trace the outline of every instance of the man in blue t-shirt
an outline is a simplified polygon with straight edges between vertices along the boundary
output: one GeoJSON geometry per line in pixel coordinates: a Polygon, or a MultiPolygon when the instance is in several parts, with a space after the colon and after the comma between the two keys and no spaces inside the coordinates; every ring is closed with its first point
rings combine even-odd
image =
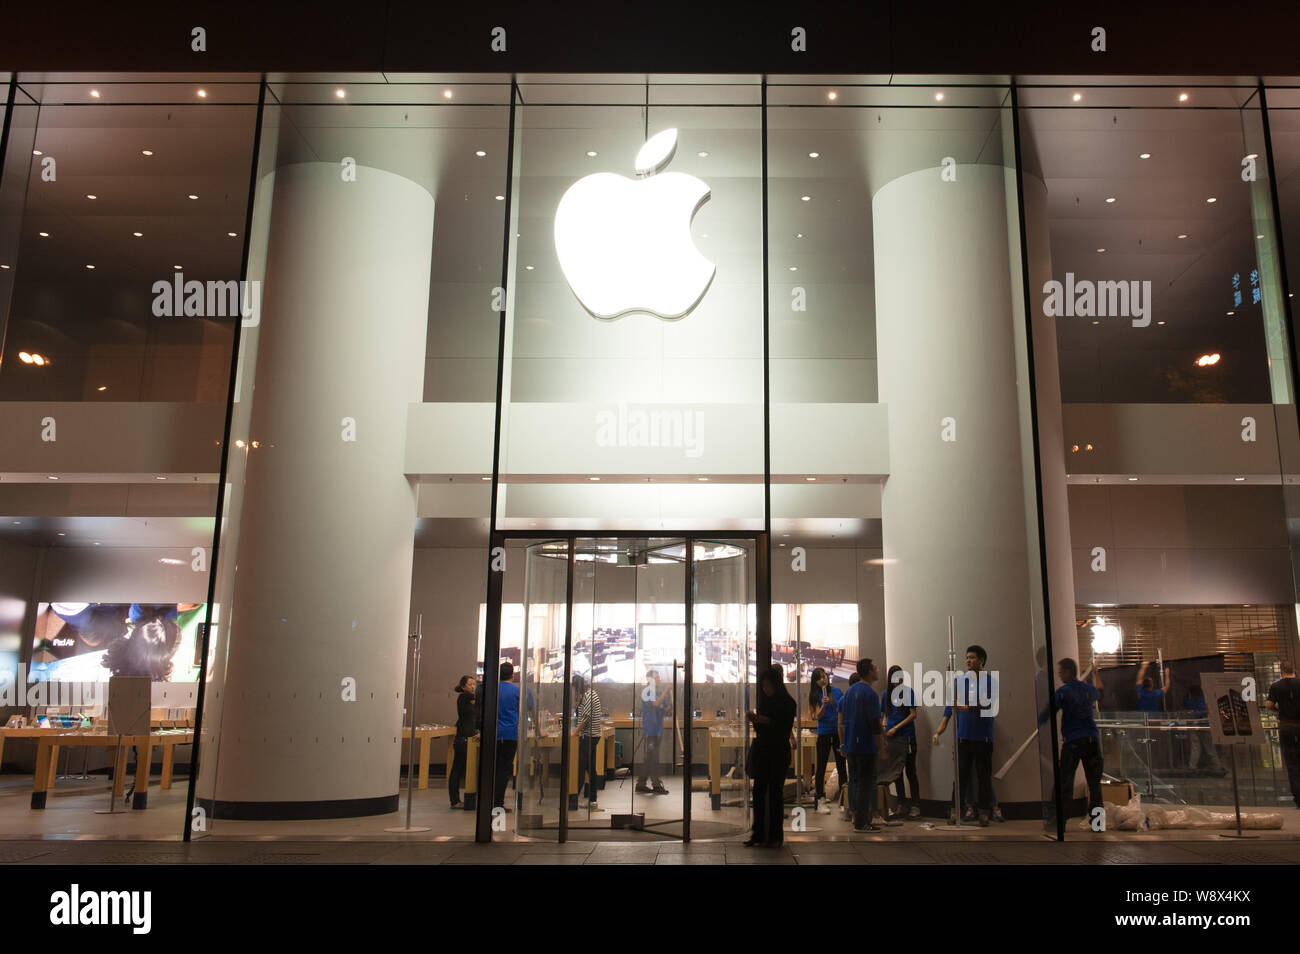
{"type": "MultiPolygon", "coordinates": [[[[970,645],[965,656],[967,672],[955,678],[953,703],[945,707],[942,718],[931,741],[938,746],[956,705],[957,715],[958,777],[963,781],[974,775],[974,793],[980,827],[988,827],[993,805],[992,780],[992,766],[997,687],[993,674],[986,672],[987,654],[981,645],[970,645]]],[[[965,797],[966,785],[961,785],[962,793],[965,797]]]]}
{"type": "Polygon", "coordinates": [[[882,733],[880,698],[870,685],[880,674],[871,659],[860,659],[857,664],[857,672],[861,678],[842,697],[839,708],[838,719],[842,750],[848,761],[850,806],[853,813],[854,830],[858,832],[879,831],[879,827],[871,824],[872,808],[875,798],[877,753],[882,747],[877,745],[877,736],[882,733]]]}
{"type": "Polygon", "coordinates": [[[825,775],[830,756],[834,756],[839,784],[842,790],[847,786],[847,770],[846,761],[840,749],[839,730],[839,708],[844,694],[842,690],[832,686],[830,678],[824,669],[817,667],[811,677],[809,704],[817,725],[814,797],[814,811],[823,814],[831,814],[831,809],[825,798],[825,775]]]}
{"type": "Polygon", "coordinates": [[[512,682],[515,671],[511,662],[505,661],[500,664],[499,677],[497,720],[497,744],[494,800],[493,805],[511,811],[505,804],[505,791],[514,771],[514,763],[517,750],[520,713],[520,688],[512,682]]]}
{"type": "Polygon", "coordinates": [[[1083,765],[1089,793],[1089,818],[1093,817],[1093,811],[1102,807],[1101,780],[1103,765],[1098,729],[1094,715],[1094,707],[1099,698],[1099,675],[1093,670],[1093,685],[1078,679],[1078,666],[1073,658],[1063,658],[1058,664],[1057,670],[1061,685],[1055,692],[1056,703],[1061,716],[1061,731],[1062,741],[1060,779],[1064,789],[1062,802],[1066,805],[1064,818],[1069,818],[1068,804],[1072,800],[1075,774],[1079,764],[1083,765]]]}
{"type": "Polygon", "coordinates": [[[645,758],[638,776],[634,791],[640,794],[650,794],[665,795],[669,794],[659,774],[661,761],[659,751],[666,716],[672,705],[669,687],[661,685],[658,672],[649,669],[646,674],[647,684],[643,691],[641,713],[641,728],[645,746],[645,758]],[[653,788],[647,785],[647,778],[653,784],[653,788]]]}
{"type": "Polygon", "coordinates": [[[1155,661],[1149,661],[1139,672],[1137,680],[1138,710],[1145,712],[1161,712],[1164,708],[1164,685],[1169,684],[1169,668],[1165,667],[1163,684],[1157,685],[1154,681],[1159,678],[1159,669],[1155,661]]]}

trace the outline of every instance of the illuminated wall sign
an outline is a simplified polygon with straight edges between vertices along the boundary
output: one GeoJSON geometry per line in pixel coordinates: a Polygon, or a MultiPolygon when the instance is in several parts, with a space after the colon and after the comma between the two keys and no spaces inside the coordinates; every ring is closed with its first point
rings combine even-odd
{"type": "Polygon", "coordinates": [[[568,189],[557,207],[554,230],[557,256],[567,282],[582,305],[597,318],[608,320],[632,313],[648,313],[667,320],[681,319],[695,308],[711,284],[716,267],[697,250],[691,236],[691,219],[710,195],[709,185],[689,174],[660,172],[673,158],[677,143],[677,129],[668,129],[648,139],[636,156],[637,180],[609,173],[598,173],[581,178],[568,189]]]}

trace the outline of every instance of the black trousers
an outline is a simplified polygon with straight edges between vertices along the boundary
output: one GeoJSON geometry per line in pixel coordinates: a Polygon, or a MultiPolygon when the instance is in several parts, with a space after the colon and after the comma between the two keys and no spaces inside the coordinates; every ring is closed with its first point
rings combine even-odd
{"type": "Polygon", "coordinates": [[[579,738],[578,773],[579,783],[583,797],[590,799],[597,799],[599,790],[603,789],[604,772],[603,766],[597,765],[596,750],[599,739],[595,737],[588,737],[584,736],[579,738]]]}
{"type": "Polygon", "coordinates": [[[506,788],[512,777],[514,769],[514,761],[518,745],[517,740],[506,740],[498,739],[497,744],[494,801],[494,807],[504,807],[506,788]]]}
{"type": "Polygon", "coordinates": [[[448,787],[450,804],[454,806],[461,801],[461,790],[465,777],[467,757],[467,739],[457,736],[453,742],[453,761],[448,774],[448,787]]]}
{"type": "MultiPolygon", "coordinates": [[[[976,809],[982,813],[991,813],[993,801],[992,784],[992,767],[993,743],[985,741],[958,739],[958,752],[959,774],[963,782],[974,774],[974,800],[976,809]]],[[[963,784],[963,796],[967,790],[963,784]]]]}
{"type": "Polygon", "coordinates": [[[648,778],[656,784],[662,784],[660,773],[661,760],[659,748],[663,736],[643,735],[645,746],[645,757],[637,777],[637,784],[644,786],[648,778]]]}
{"type": "Polygon", "coordinates": [[[1300,733],[1280,732],[1279,739],[1283,760],[1288,776],[1290,788],[1297,807],[1300,807],[1300,733]]]}
{"type": "Polygon", "coordinates": [[[783,804],[784,786],[787,766],[778,765],[773,767],[765,767],[753,777],[752,809],[753,813],[753,837],[755,841],[770,844],[781,844],[783,840],[783,804]]]}
{"type": "Polygon", "coordinates": [[[901,804],[909,801],[904,795],[904,778],[906,779],[908,790],[910,794],[910,804],[919,806],[919,785],[916,765],[917,743],[916,738],[905,738],[908,747],[904,769],[904,776],[895,781],[895,792],[901,804]]]}
{"type": "Polygon", "coordinates": [[[1060,779],[1063,790],[1063,803],[1067,805],[1072,801],[1074,779],[1079,763],[1083,765],[1089,792],[1089,811],[1102,806],[1101,777],[1103,770],[1103,761],[1099,740],[1089,737],[1065,742],[1062,746],[1060,779]]]}
{"type": "Polygon", "coordinates": [[[824,782],[826,770],[830,754],[834,753],[838,781],[842,790],[847,784],[847,773],[845,759],[840,750],[838,737],[836,733],[818,734],[816,744],[816,761],[815,796],[819,800],[825,797],[824,782]]]}

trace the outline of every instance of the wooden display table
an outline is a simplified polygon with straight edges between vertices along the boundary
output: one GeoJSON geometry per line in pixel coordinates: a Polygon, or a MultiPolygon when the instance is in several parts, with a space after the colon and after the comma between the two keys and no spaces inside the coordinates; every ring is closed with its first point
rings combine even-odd
{"type": "MultiPolygon", "coordinates": [[[[747,733],[743,732],[738,724],[734,723],[720,724],[710,729],[709,759],[709,775],[711,808],[716,811],[721,809],[721,757],[723,748],[747,749],[749,743],[754,737],[752,730],[747,733]]],[[[801,738],[802,743],[794,759],[796,766],[802,767],[810,749],[815,756],[816,748],[816,734],[805,729],[801,738]]],[[[794,750],[793,737],[791,746],[794,750]]]]}
{"type": "Polygon", "coordinates": [[[120,748],[113,771],[114,796],[119,797],[124,793],[127,756],[129,748],[136,748],[137,761],[132,809],[143,809],[147,807],[148,784],[153,747],[157,745],[164,749],[160,785],[161,789],[170,789],[172,782],[175,746],[193,743],[194,735],[190,730],[164,730],[142,735],[111,736],[100,730],[5,730],[5,734],[18,738],[13,733],[40,732],[45,734],[36,737],[38,745],[31,808],[37,810],[45,809],[49,790],[54,787],[59,751],[63,748],[85,747],[120,748]]]}
{"type": "MultiPolygon", "coordinates": [[[[479,739],[475,737],[467,740],[466,775],[464,782],[464,805],[467,811],[476,808],[479,749],[479,739]]],[[[579,742],[576,732],[570,731],[569,736],[571,741],[567,769],[570,810],[577,810],[579,798],[579,742]]],[[[602,735],[598,742],[595,755],[597,764],[612,768],[614,750],[613,741],[615,726],[607,722],[602,727],[602,735]]],[[[546,750],[549,759],[550,750],[561,749],[563,737],[557,732],[529,735],[526,740],[532,748],[546,750]]],[[[517,749],[514,770],[516,776],[518,772],[518,753],[517,749]]]]}
{"type": "MultiPolygon", "coordinates": [[[[419,743],[419,751],[418,788],[423,790],[428,788],[432,739],[442,737],[447,738],[447,773],[450,774],[454,750],[453,745],[456,733],[455,726],[429,725],[420,725],[415,727],[415,735],[419,743]]],[[[410,726],[404,726],[401,738],[405,741],[411,741],[412,732],[410,726]]],[[[408,757],[408,771],[411,759],[408,757]]]]}

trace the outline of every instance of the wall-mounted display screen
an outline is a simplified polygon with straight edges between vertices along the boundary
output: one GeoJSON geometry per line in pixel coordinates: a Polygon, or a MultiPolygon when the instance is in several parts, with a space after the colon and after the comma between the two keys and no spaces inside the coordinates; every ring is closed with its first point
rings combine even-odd
{"type": "Polygon", "coordinates": [[[116,675],[143,676],[162,682],[193,682],[199,677],[195,650],[205,614],[205,603],[144,604],[140,603],[39,603],[29,676],[32,681],[99,682],[116,675]]]}

